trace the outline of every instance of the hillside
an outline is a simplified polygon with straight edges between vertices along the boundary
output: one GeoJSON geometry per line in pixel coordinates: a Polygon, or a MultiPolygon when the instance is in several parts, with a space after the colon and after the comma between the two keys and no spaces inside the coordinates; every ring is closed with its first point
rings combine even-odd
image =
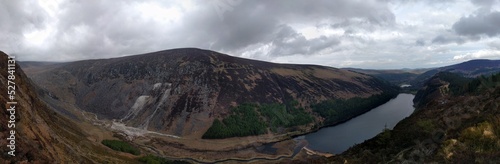
{"type": "Polygon", "coordinates": [[[0,163],[107,163],[135,163],[132,158],[109,152],[107,148],[99,144],[99,136],[105,137],[104,132],[101,136],[91,132],[97,132],[100,130],[87,125],[86,131],[81,129],[83,125],[77,125],[72,121],[54,112],[40,100],[35,92],[37,88],[33,86],[31,81],[26,76],[22,70],[17,64],[13,67],[15,72],[7,73],[8,56],[0,51],[0,78],[0,84],[4,87],[0,87],[1,96],[0,101],[2,114],[7,117],[0,117],[1,129],[0,135],[2,144],[0,163]],[[7,94],[7,86],[12,84],[7,81],[13,78],[13,74],[15,77],[15,90],[9,89],[9,91],[15,91],[15,98],[12,100],[18,103],[14,105],[6,103],[11,102],[10,98],[7,94]],[[14,141],[15,149],[13,157],[7,153],[12,150],[5,145],[14,143],[11,141],[14,141]],[[7,106],[10,109],[12,105],[15,110],[7,110],[7,106]],[[16,132],[14,134],[10,133],[12,129],[16,132]],[[15,138],[15,140],[8,140],[7,138],[15,138]]]}
{"type": "Polygon", "coordinates": [[[419,92],[427,101],[420,101],[421,104],[411,116],[403,120],[392,130],[386,130],[375,137],[361,144],[357,145],[338,156],[327,159],[317,159],[325,163],[372,163],[430,163],[434,162],[441,163],[495,163],[500,162],[500,73],[493,76],[477,78],[464,83],[456,74],[440,73],[431,78],[425,87],[441,90],[439,95],[424,89],[419,92]]]}
{"type": "Polygon", "coordinates": [[[387,81],[395,85],[399,86],[404,84],[408,84],[416,78],[421,74],[430,70],[434,69],[435,68],[419,69],[404,69],[384,70],[365,69],[353,68],[345,68],[348,70],[365,74],[371,75],[376,77],[387,81]]]}
{"type": "Polygon", "coordinates": [[[419,107],[424,106],[435,100],[443,97],[449,95],[457,95],[462,89],[465,85],[472,81],[472,79],[464,77],[458,74],[447,72],[440,72],[428,80],[425,84],[417,93],[413,101],[415,107],[419,107]]]}
{"type": "MultiPolygon", "coordinates": [[[[62,113],[76,113],[67,109],[80,109],[97,114],[98,118],[119,120],[129,126],[180,136],[190,136],[199,139],[216,119],[223,119],[234,114],[232,108],[245,103],[270,104],[279,104],[286,105],[293,101],[297,102],[298,107],[308,108],[310,105],[333,99],[366,98],[395,90],[386,83],[369,76],[340,69],[320,66],[306,65],[277,64],[240,58],[205,50],[188,48],[169,50],[135,56],[107,59],[80,61],[35,69],[40,71],[28,72],[31,78],[47,92],[44,100],[55,107],[62,113]]],[[[320,123],[324,118],[314,117],[315,122],[320,123]]],[[[309,114],[311,110],[305,109],[309,114]]]]}

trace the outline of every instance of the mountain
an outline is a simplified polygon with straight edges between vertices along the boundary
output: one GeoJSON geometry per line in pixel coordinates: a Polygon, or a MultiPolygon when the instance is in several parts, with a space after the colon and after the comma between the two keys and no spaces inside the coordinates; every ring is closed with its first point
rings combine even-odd
{"type": "Polygon", "coordinates": [[[500,60],[492,60],[481,59],[477,60],[472,60],[465,62],[453,65],[442,67],[437,68],[419,69],[407,69],[385,70],[357,69],[359,68],[345,68],[352,71],[361,73],[371,75],[384,80],[388,81],[393,84],[398,86],[405,85],[409,85],[402,90],[405,92],[410,92],[414,93],[424,86],[427,81],[436,74],[440,72],[449,72],[456,73],[462,76],[469,78],[474,78],[483,75],[490,75],[500,71],[500,60]]]}
{"type": "Polygon", "coordinates": [[[365,74],[371,75],[387,81],[395,85],[399,86],[404,84],[408,84],[421,74],[430,70],[432,70],[432,68],[424,69],[408,69],[380,70],[367,69],[351,68],[345,68],[348,70],[365,74]]]}
{"type": "Polygon", "coordinates": [[[472,60],[465,62],[453,65],[442,67],[427,71],[427,72],[423,73],[413,79],[410,84],[416,88],[419,88],[423,86],[425,82],[436,74],[440,72],[449,72],[456,73],[462,76],[472,78],[483,75],[490,75],[495,73],[500,72],[500,60],[488,60],[483,59],[479,60],[472,60]]]}
{"type": "MultiPolygon", "coordinates": [[[[311,131],[313,127],[328,125],[324,122],[325,118],[314,113],[309,106],[333,99],[344,100],[355,98],[369,98],[388,94],[395,95],[396,89],[389,84],[371,76],[335,68],[312,65],[279,64],[239,58],[211,51],[191,48],[183,48],[118,58],[92,60],[43,65],[29,64],[33,71],[28,73],[31,79],[44,89],[43,99],[61,113],[76,117],[81,110],[96,114],[99,119],[113,120],[131,127],[189,138],[200,138],[213,126],[212,131],[218,128],[231,127],[229,120],[235,118],[235,124],[243,125],[245,121],[253,126],[265,127],[258,129],[249,129],[249,133],[244,132],[231,135],[240,136],[255,134],[271,134],[293,132],[301,128],[303,132],[311,131]],[[253,121],[246,117],[240,118],[238,115],[250,111],[249,115],[257,116],[253,121]],[[269,133],[265,128],[269,126],[273,127],[269,133]],[[266,112],[264,107],[268,107],[272,112],[266,112]],[[280,120],[273,120],[278,113],[280,120]],[[292,124],[299,120],[301,124],[292,124]]],[[[351,118],[364,111],[357,111],[330,122],[332,123],[351,118]]],[[[379,104],[387,101],[392,97],[387,97],[369,105],[379,104]]]]}
{"type": "Polygon", "coordinates": [[[375,137],[353,147],[340,155],[326,159],[315,159],[325,163],[442,163],[498,163],[500,159],[500,73],[489,76],[468,79],[452,73],[438,73],[425,83],[424,89],[420,90],[417,95],[420,95],[419,105],[414,113],[409,117],[399,122],[393,130],[385,130],[375,137]]]}
{"type": "Polygon", "coordinates": [[[82,124],[78,125],[69,119],[52,111],[44,102],[40,101],[35,91],[39,90],[26,76],[21,68],[16,64],[4,53],[0,51],[0,77],[1,91],[0,101],[2,114],[0,128],[1,143],[2,147],[0,151],[2,155],[0,159],[0,163],[107,163],[134,163],[131,158],[110,152],[98,142],[98,136],[103,136],[98,129],[82,124]],[[13,99],[6,93],[12,93],[13,99]],[[9,73],[6,68],[12,68],[9,73]],[[84,125],[87,130],[81,130],[84,125]],[[17,102],[17,104],[9,103],[7,102],[17,102]],[[6,87],[9,85],[13,87],[6,87]]]}

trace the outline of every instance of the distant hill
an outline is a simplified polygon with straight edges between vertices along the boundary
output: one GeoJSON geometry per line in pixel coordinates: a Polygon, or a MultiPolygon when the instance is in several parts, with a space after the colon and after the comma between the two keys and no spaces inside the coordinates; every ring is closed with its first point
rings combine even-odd
{"type": "Polygon", "coordinates": [[[465,62],[453,65],[442,67],[437,68],[421,69],[410,69],[388,70],[372,70],[368,69],[346,68],[349,70],[374,76],[388,81],[395,85],[410,84],[412,90],[417,90],[421,88],[431,77],[440,72],[449,72],[456,73],[462,76],[472,78],[483,75],[490,75],[495,73],[500,72],[500,60],[492,60],[481,59],[477,60],[472,60],[465,62]]]}
{"type": "Polygon", "coordinates": [[[424,83],[438,72],[449,72],[456,73],[462,76],[467,77],[474,78],[483,75],[487,76],[495,73],[500,72],[500,60],[485,60],[473,60],[453,65],[437,68],[426,72],[421,74],[411,81],[411,85],[415,87],[415,88],[419,88],[424,85],[424,83]]]}
{"type": "Polygon", "coordinates": [[[399,86],[404,84],[408,84],[422,73],[432,69],[415,69],[385,70],[377,70],[367,69],[349,68],[345,68],[352,71],[361,73],[371,75],[376,77],[387,81],[395,85],[399,86]]]}

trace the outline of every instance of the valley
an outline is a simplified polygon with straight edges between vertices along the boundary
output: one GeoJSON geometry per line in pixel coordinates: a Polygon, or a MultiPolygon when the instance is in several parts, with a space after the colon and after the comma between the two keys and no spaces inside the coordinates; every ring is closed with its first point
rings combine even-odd
{"type": "Polygon", "coordinates": [[[390,0],[272,0],[162,0],[87,1],[67,0],[0,0],[0,142],[0,164],[195,164],[199,163],[236,164],[338,164],[489,163],[500,163],[500,0],[452,0],[440,1],[390,0]]]}
{"type": "MultiPolygon", "coordinates": [[[[486,67],[471,67],[469,62],[447,67],[412,71],[412,79],[386,72],[384,76],[377,76],[384,71],[350,70],[311,65],[278,64],[234,57],[207,50],[186,48],[169,50],[120,58],[90,60],[65,63],[53,63],[21,62],[21,67],[32,81],[24,83],[35,86],[31,97],[47,107],[43,110],[50,111],[62,119],[67,119],[66,125],[89,130],[79,135],[81,142],[93,143],[94,147],[77,151],[74,159],[82,158],[81,152],[108,149],[100,143],[104,140],[115,140],[124,141],[139,149],[142,154],[134,155],[117,152],[113,154],[97,155],[97,159],[90,162],[129,160],[124,163],[138,163],[140,158],[150,155],[171,160],[199,163],[226,163],[251,162],[264,163],[320,161],[328,163],[343,160],[363,161],[368,159],[381,160],[377,158],[360,157],[358,150],[394,151],[381,147],[379,139],[390,132],[395,138],[410,132],[401,132],[401,126],[422,115],[427,108],[434,108],[431,103],[452,101],[453,96],[475,92],[490,92],[494,96],[497,91],[486,88],[496,86],[495,81],[482,85],[500,65],[491,64],[486,67]],[[405,91],[397,86],[404,84],[416,84],[420,80],[426,81],[415,96],[401,93],[405,91]],[[477,81],[470,77],[484,75],[482,80],[477,81]],[[413,113],[413,101],[416,108],[413,113]],[[449,72],[438,72],[445,69],[449,72]]],[[[489,102],[493,97],[484,97],[489,102]]],[[[493,108],[499,105],[490,103],[493,108]]],[[[498,61],[486,61],[493,64],[498,61]]],[[[394,72],[398,74],[407,70],[394,72]]]]}
{"type": "Polygon", "coordinates": [[[113,132],[113,136],[133,143],[151,154],[172,159],[188,159],[199,162],[211,162],[223,160],[280,159],[293,157],[301,142],[292,138],[314,131],[324,126],[330,126],[344,122],[388,101],[397,95],[397,88],[385,82],[372,77],[345,70],[328,67],[308,65],[277,64],[234,57],[206,50],[188,48],[163,51],[121,58],[83,61],[68,63],[21,63],[31,79],[42,89],[38,90],[40,98],[59,113],[77,121],[95,125],[108,131],[113,132]],[[315,114],[331,103],[351,107],[315,114]],[[270,153],[260,150],[262,146],[272,142],[276,150],[270,153]]]}

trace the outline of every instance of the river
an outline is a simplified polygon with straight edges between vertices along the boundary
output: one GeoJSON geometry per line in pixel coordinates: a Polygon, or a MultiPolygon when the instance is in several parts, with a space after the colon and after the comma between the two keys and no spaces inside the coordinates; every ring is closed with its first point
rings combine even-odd
{"type": "Polygon", "coordinates": [[[335,154],[339,154],[356,144],[360,143],[377,135],[385,128],[391,129],[401,120],[409,116],[414,111],[413,102],[414,95],[410,94],[399,94],[397,97],[380,106],[373,109],[366,113],[356,117],[344,123],[334,126],[321,129],[319,131],[302,136],[309,143],[307,147],[313,150],[335,154]]]}

